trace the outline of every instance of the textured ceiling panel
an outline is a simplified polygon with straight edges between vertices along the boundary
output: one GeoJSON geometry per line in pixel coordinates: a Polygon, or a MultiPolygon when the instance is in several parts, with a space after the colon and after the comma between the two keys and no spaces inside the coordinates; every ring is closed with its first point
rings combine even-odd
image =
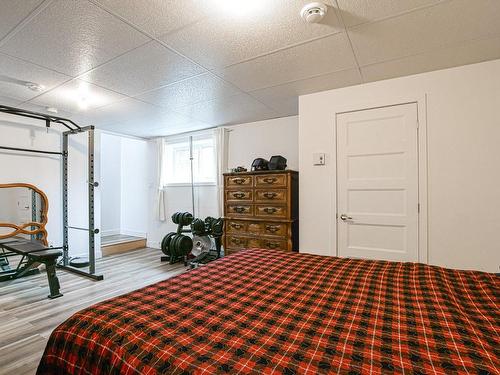
{"type": "Polygon", "coordinates": [[[139,96],[138,99],[157,105],[173,109],[204,101],[211,100],[216,98],[220,99],[243,93],[231,85],[217,78],[211,74],[206,73],[159,89],[154,90],[139,96]]]}
{"type": "Polygon", "coordinates": [[[199,5],[207,0],[108,0],[97,0],[97,2],[103,6],[151,35],[158,36],[181,29],[203,18],[205,7],[199,5]]]}
{"type": "MultiPolygon", "coordinates": [[[[102,107],[87,113],[84,119],[85,122],[101,128],[111,130],[119,127],[130,128],[135,125],[138,131],[141,130],[141,136],[144,135],[145,129],[163,127],[167,129],[180,127],[194,120],[184,115],[172,112],[128,97],[127,99],[102,107]]],[[[127,134],[131,134],[132,130],[129,130],[127,134]]]]}
{"type": "Polygon", "coordinates": [[[69,75],[74,75],[82,73],[149,40],[145,36],[96,6],[85,0],[57,0],[52,3],[29,23],[1,46],[0,50],[10,54],[69,75]]]}
{"type": "Polygon", "coordinates": [[[43,0],[24,0],[20,1],[12,0],[0,0],[0,40],[2,39],[16,26],[41,4],[43,0]]]}
{"type": "Polygon", "coordinates": [[[299,13],[303,5],[310,1],[304,0],[276,0],[267,1],[260,11],[243,17],[231,17],[219,12],[217,8],[213,7],[211,17],[160,38],[167,43],[207,68],[220,68],[266,53],[291,45],[334,33],[343,30],[333,7],[330,7],[326,17],[321,24],[307,24],[300,18],[299,13]]]}
{"type": "Polygon", "coordinates": [[[346,26],[348,27],[381,19],[397,15],[423,7],[433,5],[444,0],[337,0],[340,11],[339,11],[346,26]]]}
{"type": "Polygon", "coordinates": [[[500,0],[454,0],[407,14],[402,16],[364,25],[351,29],[349,33],[360,65],[365,65],[412,55],[449,45],[490,35],[500,34],[500,0]]]}
{"type": "Polygon", "coordinates": [[[345,33],[340,33],[304,44],[226,68],[220,72],[223,77],[245,91],[249,91],[281,84],[292,81],[316,76],[336,71],[352,68],[356,66],[354,56],[345,33]]]}
{"type": "Polygon", "coordinates": [[[249,92],[252,96],[278,112],[282,116],[298,115],[298,96],[336,88],[354,85],[361,83],[361,77],[358,69],[350,69],[302,80],[296,81],[281,85],[249,92]]]}
{"type": "Polygon", "coordinates": [[[214,125],[227,125],[245,122],[249,122],[252,117],[262,117],[267,118],[276,117],[276,113],[258,101],[245,94],[242,94],[223,99],[203,102],[178,109],[179,112],[198,120],[214,125]]]}
{"type": "Polygon", "coordinates": [[[365,81],[374,81],[409,75],[457,66],[465,64],[469,64],[496,59],[500,59],[500,36],[496,37],[477,40],[464,44],[448,48],[440,49],[418,55],[371,65],[362,68],[362,73],[365,81]]]}
{"type": "Polygon", "coordinates": [[[61,74],[3,54],[0,54],[0,93],[6,96],[24,101],[28,100],[36,96],[41,94],[41,92],[36,92],[31,90],[26,87],[26,83],[33,82],[44,86],[43,91],[46,91],[72,78],[61,74]]]}
{"type": "Polygon", "coordinates": [[[143,92],[149,90],[199,74],[205,71],[205,70],[190,62],[184,58],[169,50],[159,43],[153,41],[128,52],[80,77],[85,80],[122,93],[133,96],[143,92]]]}
{"type": "Polygon", "coordinates": [[[72,113],[90,113],[94,111],[98,108],[126,98],[126,96],[120,94],[89,83],[81,80],[75,79],[35,98],[31,102],[35,104],[53,107],[72,113]]]}

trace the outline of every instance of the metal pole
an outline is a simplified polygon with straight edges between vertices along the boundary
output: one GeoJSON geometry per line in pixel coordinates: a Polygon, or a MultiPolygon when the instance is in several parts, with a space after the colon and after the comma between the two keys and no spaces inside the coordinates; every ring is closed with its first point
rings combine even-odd
{"type": "Polygon", "coordinates": [[[69,255],[68,232],[68,136],[70,132],[63,132],[63,143],[62,178],[62,201],[63,233],[63,266],[69,266],[69,255]]]}
{"type": "Polygon", "coordinates": [[[194,179],[193,154],[193,137],[189,135],[189,140],[190,158],[191,178],[191,188],[192,208],[192,212],[194,218],[195,216],[195,202],[194,183],[194,179]]]}
{"type": "Polygon", "coordinates": [[[88,130],[88,207],[89,221],[88,225],[89,233],[89,270],[90,274],[95,274],[95,228],[94,205],[94,129],[92,128],[88,130]]]}

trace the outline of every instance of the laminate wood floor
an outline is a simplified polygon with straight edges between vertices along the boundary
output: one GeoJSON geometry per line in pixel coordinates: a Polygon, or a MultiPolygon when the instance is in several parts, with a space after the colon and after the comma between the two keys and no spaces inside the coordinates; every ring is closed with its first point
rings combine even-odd
{"type": "Polygon", "coordinates": [[[182,263],[172,265],[160,262],[161,250],[147,248],[103,258],[97,261],[97,270],[104,275],[104,281],[95,281],[61,270],[57,271],[63,297],[52,300],[47,299],[48,291],[47,279],[44,270],[40,274],[0,283],[0,374],[34,374],[48,339],[53,329],[77,311],[99,302],[174,276],[187,270],[182,263]]]}

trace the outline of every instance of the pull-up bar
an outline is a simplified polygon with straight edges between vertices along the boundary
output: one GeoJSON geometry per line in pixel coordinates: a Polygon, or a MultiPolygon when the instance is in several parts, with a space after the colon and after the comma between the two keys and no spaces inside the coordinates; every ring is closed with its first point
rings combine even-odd
{"type": "Polygon", "coordinates": [[[17,151],[28,152],[44,154],[57,155],[64,155],[63,152],[47,151],[43,150],[31,149],[20,148],[14,147],[0,146],[0,150],[1,149],[13,151],[17,151]]]}
{"type": "Polygon", "coordinates": [[[81,131],[81,127],[71,120],[66,118],[46,114],[37,112],[30,111],[23,109],[0,105],[0,112],[16,115],[24,117],[36,119],[45,121],[47,127],[50,127],[50,123],[57,123],[62,125],[71,131],[81,131]]]}

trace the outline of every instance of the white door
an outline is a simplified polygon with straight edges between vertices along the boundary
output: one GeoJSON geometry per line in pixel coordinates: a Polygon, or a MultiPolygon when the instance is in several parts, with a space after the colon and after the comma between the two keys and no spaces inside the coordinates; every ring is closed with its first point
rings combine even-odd
{"type": "Polygon", "coordinates": [[[413,103],[346,113],[337,115],[337,212],[338,256],[399,261],[418,261],[418,160],[417,135],[418,129],[417,104],[413,103]]]}

